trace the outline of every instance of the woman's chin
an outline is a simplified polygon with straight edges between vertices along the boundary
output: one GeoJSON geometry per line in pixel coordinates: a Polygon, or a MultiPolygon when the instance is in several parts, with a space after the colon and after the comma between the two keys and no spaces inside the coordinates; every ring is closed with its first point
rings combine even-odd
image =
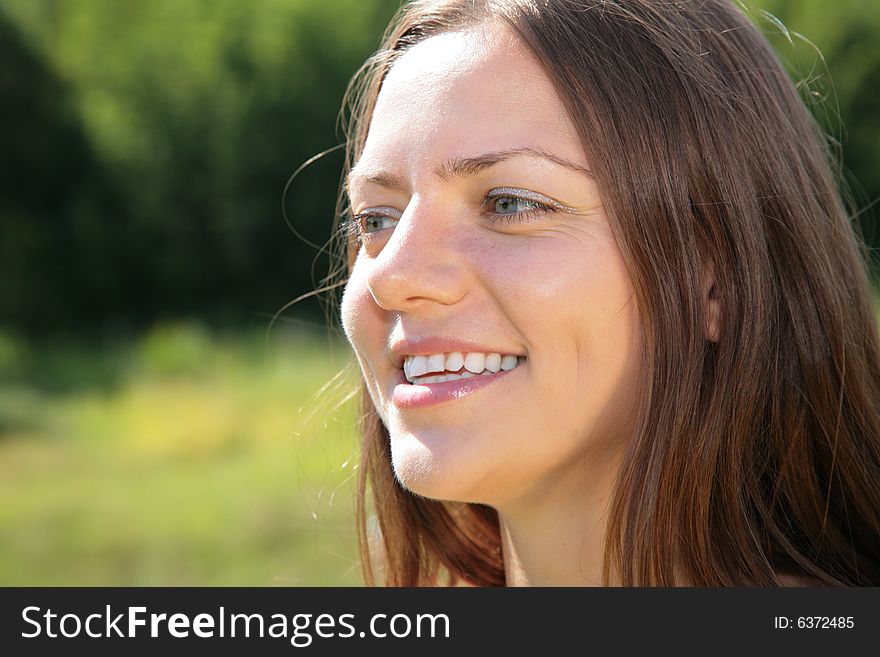
{"type": "Polygon", "coordinates": [[[440,500],[466,502],[482,502],[473,483],[468,476],[468,470],[473,468],[474,464],[462,459],[455,459],[452,454],[434,451],[412,437],[399,440],[392,440],[392,463],[395,477],[402,486],[413,493],[423,497],[440,500]]]}

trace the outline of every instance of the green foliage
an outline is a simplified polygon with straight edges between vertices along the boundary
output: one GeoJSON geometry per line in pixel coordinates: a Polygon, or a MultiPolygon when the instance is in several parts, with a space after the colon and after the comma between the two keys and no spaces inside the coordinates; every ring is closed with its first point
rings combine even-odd
{"type": "Polygon", "coordinates": [[[138,350],[142,367],[146,372],[156,375],[192,374],[207,371],[211,359],[215,354],[210,338],[201,326],[189,324],[175,324],[161,327],[149,333],[142,341],[138,350]]]}
{"type": "Polygon", "coordinates": [[[345,399],[355,380],[345,360],[332,357],[331,345],[297,332],[274,333],[267,343],[262,331],[220,337],[194,325],[158,327],[140,341],[116,345],[110,358],[82,345],[51,348],[43,362],[48,376],[70,368],[72,363],[106,359],[115,373],[113,386],[93,387],[84,373],[79,387],[51,390],[19,381],[0,384],[0,585],[288,585],[357,584],[359,580],[354,543],[353,501],[354,407],[345,399]],[[193,366],[167,368],[178,359],[193,366]]]}
{"type": "MultiPolygon", "coordinates": [[[[5,170],[17,174],[0,188],[0,228],[4,236],[0,260],[0,279],[6,283],[0,302],[0,321],[43,333],[112,323],[127,329],[161,317],[201,316],[228,322],[252,319],[257,313],[269,314],[313,286],[311,267],[316,251],[292,235],[282,219],[281,196],[285,181],[303,161],[338,142],[336,119],[346,82],[375,45],[394,2],[279,0],[245,3],[236,0],[132,3],[109,0],[3,0],[0,4],[0,96],[16,99],[15,112],[1,123],[5,170]]],[[[341,159],[313,165],[292,188],[288,206],[299,232],[319,245],[328,239],[341,159]]]]}
{"type": "Polygon", "coordinates": [[[821,1],[783,0],[755,0],[747,3],[754,10],[758,24],[776,48],[807,103],[830,138],[842,147],[844,194],[851,206],[852,213],[859,216],[861,229],[871,246],[880,247],[880,233],[876,227],[877,209],[872,205],[880,201],[880,95],[876,92],[880,84],[880,48],[876,37],[880,32],[880,4],[872,0],[821,1]],[[780,22],[760,16],[759,8],[765,11],[780,22]]]}

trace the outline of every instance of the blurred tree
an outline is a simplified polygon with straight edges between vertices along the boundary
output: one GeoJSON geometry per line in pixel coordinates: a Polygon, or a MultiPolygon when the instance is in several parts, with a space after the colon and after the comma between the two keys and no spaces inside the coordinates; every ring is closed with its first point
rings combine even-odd
{"type": "MultiPolygon", "coordinates": [[[[880,4],[874,0],[751,0],[748,5],[768,12],[777,18],[784,28],[767,19],[758,21],[786,64],[812,111],[828,134],[841,145],[844,180],[852,196],[852,212],[858,214],[863,234],[874,248],[880,247],[880,231],[877,226],[880,197],[880,50],[880,4]],[[790,41],[783,36],[786,29],[791,32],[790,41]]],[[[880,261],[874,260],[875,278],[879,273],[880,261]]]]}
{"type": "Polygon", "coordinates": [[[70,317],[85,322],[111,314],[122,314],[124,292],[133,288],[125,273],[127,265],[117,257],[121,231],[120,224],[106,221],[119,211],[120,203],[83,130],[67,88],[47,66],[40,54],[31,49],[4,13],[0,12],[0,142],[3,146],[0,165],[0,322],[27,328],[44,328],[70,324],[70,317]]]}
{"type": "MultiPolygon", "coordinates": [[[[285,182],[302,161],[339,142],[335,121],[346,82],[375,45],[396,4],[392,2],[277,0],[243,3],[232,0],[158,0],[148,3],[121,3],[114,0],[4,1],[0,4],[18,28],[5,21],[0,67],[4,73],[2,95],[16,101],[3,111],[21,114],[4,118],[4,170],[14,170],[16,178],[4,176],[2,216],[5,286],[0,321],[36,332],[80,329],[87,331],[121,320],[135,324],[173,316],[197,316],[229,324],[271,313],[312,286],[311,269],[317,251],[293,235],[283,221],[280,201],[285,182]],[[15,182],[20,178],[54,186],[52,192],[15,182]]],[[[342,158],[312,165],[291,188],[287,208],[303,236],[321,245],[328,238],[342,158]]]]}

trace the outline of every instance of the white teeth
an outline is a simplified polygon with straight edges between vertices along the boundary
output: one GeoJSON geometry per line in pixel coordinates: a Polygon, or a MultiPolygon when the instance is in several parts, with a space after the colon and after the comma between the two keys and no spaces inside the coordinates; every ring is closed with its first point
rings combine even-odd
{"type": "Polygon", "coordinates": [[[450,372],[456,372],[461,369],[464,363],[464,355],[460,352],[452,352],[446,358],[445,365],[445,369],[450,372]]]}
{"type": "Polygon", "coordinates": [[[472,352],[464,354],[460,352],[453,352],[448,354],[438,354],[411,356],[406,356],[403,365],[404,375],[409,382],[417,384],[438,383],[472,377],[478,375],[490,375],[503,370],[511,370],[519,364],[519,357],[512,355],[503,356],[497,352],[486,353],[472,352]]]}
{"type": "Polygon", "coordinates": [[[478,374],[485,369],[486,356],[482,353],[472,353],[467,354],[464,359],[464,368],[468,371],[478,374]]]}
{"type": "Polygon", "coordinates": [[[501,358],[500,367],[503,370],[510,370],[516,367],[518,363],[518,359],[517,356],[511,355],[506,355],[501,358]]]}
{"type": "Polygon", "coordinates": [[[444,372],[446,359],[444,354],[433,354],[427,357],[426,368],[427,366],[427,372],[444,372]]]}
{"type": "Polygon", "coordinates": [[[410,378],[414,378],[423,375],[428,371],[427,366],[427,357],[422,355],[413,357],[410,367],[410,378]]]}

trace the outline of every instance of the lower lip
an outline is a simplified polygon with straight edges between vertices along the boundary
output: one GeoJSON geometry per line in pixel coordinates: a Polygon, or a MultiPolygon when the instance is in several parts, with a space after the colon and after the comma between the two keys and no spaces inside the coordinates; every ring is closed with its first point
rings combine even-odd
{"type": "Polygon", "coordinates": [[[496,373],[488,375],[481,374],[476,376],[439,383],[423,384],[411,384],[407,382],[402,371],[398,383],[393,390],[392,399],[393,404],[399,408],[418,408],[442,403],[462,398],[472,394],[499,381],[524,365],[520,364],[510,370],[502,370],[496,373]]]}

